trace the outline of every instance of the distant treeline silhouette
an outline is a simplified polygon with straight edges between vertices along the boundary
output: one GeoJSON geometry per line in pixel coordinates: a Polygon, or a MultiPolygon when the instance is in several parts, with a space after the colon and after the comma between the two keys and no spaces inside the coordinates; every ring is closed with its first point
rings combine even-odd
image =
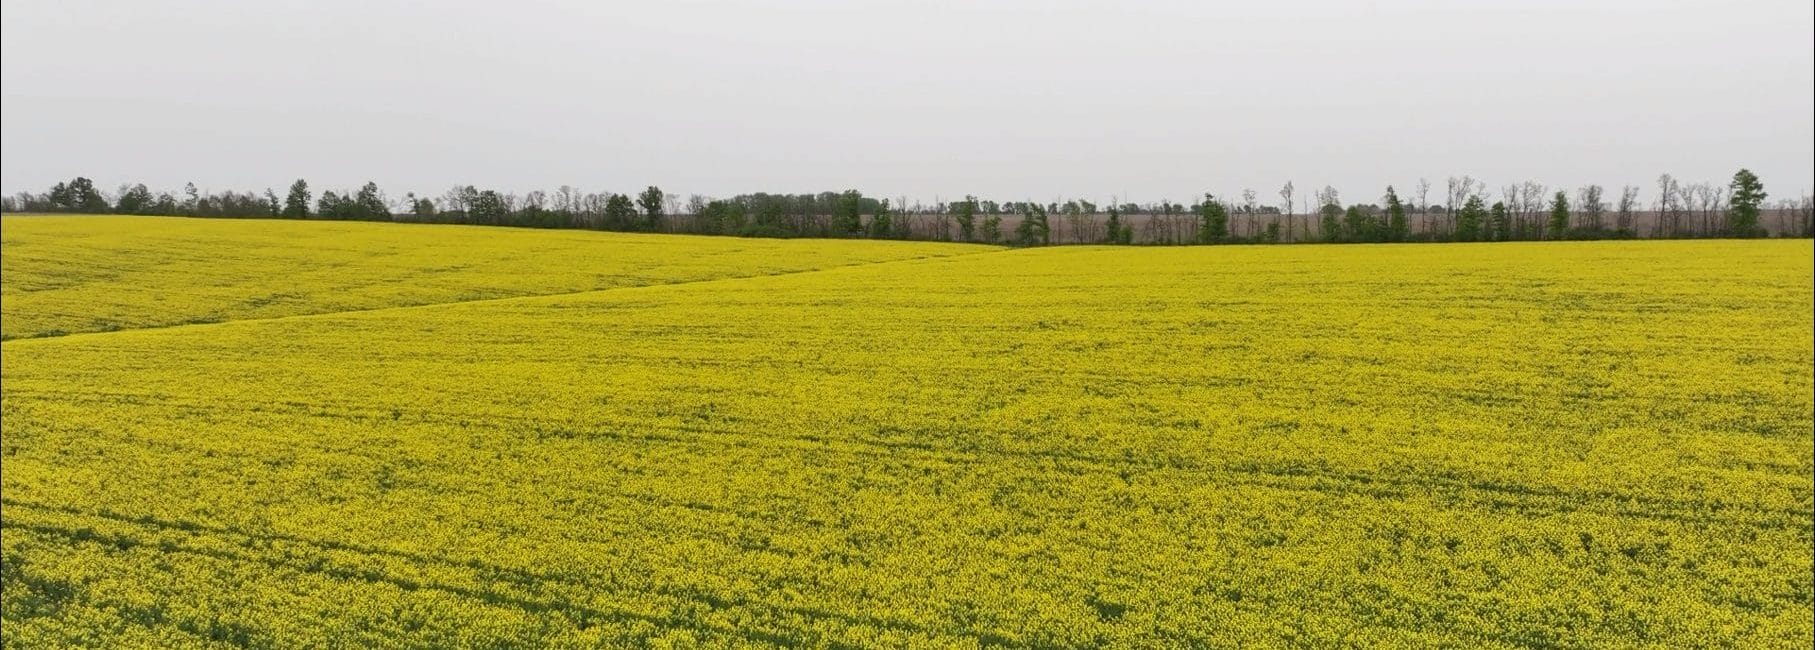
{"type": "Polygon", "coordinates": [[[1807,195],[1766,205],[1768,194],[1755,174],[1742,168],[1726,185],[1707,183],[1682,184],[1668,174],[1659,177],[1652,205],[1641,206],[1638,186],[1623,186],[1615,199],[1599,185],[1552,191],[1535,182],[1514,183],[1491,192],[1485,183],[1467,176],[1449,178],[1440,203],[1430,202],[1431,184],[1422,179],[1407,197],[1389,185],[1378,202],[1344,204],[1332,186],[1303,197],[1289,181],[1278,192],[1279,204],[1261,203],[1252,189],[1232,199],[1207,193],[1193,204],[1071,200],[1047,202],[986,200],[972,196],[928,205],[870,197],[856,190],[810,194],[744,194],[720,200],[694,194],[685,201],[652,185],[635,195],[581,191],[569,186],[521,195],[460,185],[435,198],[410,193],[394,201],[370,181],[356,191],[324,191],[317,197],[301,178],[281,197],[275,192],[201,192],[191,183],[179,194],[152,191],[143,184],[124,185],[110,195],[83,176],[57,184],[44,193],[23,192],[0,200],[0,212],[123,214],[234,218],[273,218],[437,223],[771,237],[872,238],[984,242],[1026,246],[1060,244],[1200,244],[1302,242],[1423,242],[1646,238],[1815,236],[1815,201],[1807,195]]]}

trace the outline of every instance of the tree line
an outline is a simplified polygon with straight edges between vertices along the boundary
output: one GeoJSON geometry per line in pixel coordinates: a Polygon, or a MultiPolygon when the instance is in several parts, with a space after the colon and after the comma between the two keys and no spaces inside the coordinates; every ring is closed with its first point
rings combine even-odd
{"type": "Polygon", "coordinates": [[[371,181],[355,190],[313,192],[306,180],[296,179],[282,198],[275,192],[202,192],[191,182],[179,193],[153,192],[141,182],[104,193],[85,176],[58,183],[43,193],[23,192],[0,200],[0,211],[413,222],[773,237],[916,239],[977,242],[1032,246],[1068,243],[1164,245],[1305,242],[1356,243],[1708,237],[1815,236],[1815,203],[1810,196],[1778,201],[1767,224],[1767,191],[1754,173],[1742,168],[1727,184],[1683,183],[1667,174],[1659,177],[1657,195],[1650,207],[1639,204],[1640,187],[1625,185],[1614,198],[1600,185],[1553,191],[1535,182],[1509,184],[1492,193],[1484,182],[1465,176],[1450,178],[1441,203],[1431,203],[1432,184],[1422,179],[1407,196],[1389,185],[1377,202],[1345,204],[1332,186],[1301,196],[1290,181],[1278,190],[1279,204],[1262,204],[1252,189],[1233,199],[1207,193],[1189,205],[1163,200],[1156,203],[1066,201],[998,201],[973,197],[925,204],[868,196],[857,190],[795,194],[750,193],[721,199],[694,195],[684,201],[654,185],[634,194],[585,192],[569,186],[520,194],[460,185],[434,197],[410,193],[393,200],[371,181]]]}

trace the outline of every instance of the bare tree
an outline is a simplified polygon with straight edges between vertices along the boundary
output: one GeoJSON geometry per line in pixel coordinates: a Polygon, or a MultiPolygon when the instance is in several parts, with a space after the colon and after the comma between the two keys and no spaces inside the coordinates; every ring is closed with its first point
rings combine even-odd
{"type": "Polygon", "coordinates": [[[1428,232],[1429,228],[1428,219],[1428,196],[1431,186],[1429,180],[1421,177],[1416,186],[1416,193],[1418,197],[1419,232],[1428,232]]]}
{"type": "Polygon", "coordinates": [[[1544,208],[1547,188],[1542,184],[1531,181],[1526,181],[1520,185],[1521,201],[1521,206],[1524,212],[1523,217],[1536,238],[1541,239],[1545,238],[1545,220],[1540,216],[1544,208]]]}
{"type": "Polygon", "coordinates": [[[1523,231],[1523,213],[1520,186],[1516,183],[1503,185],[1500,191],[1501,202],[1505,204],[1507,211],[1512,216],[1513,225],[1512,230],[1516,233],[1523,231]]]}
{"type": "Polygon", "coordinates": [[[1702,183],[1697,187],[1698,201],[1702,211],[1703,231],[1703,236],[1711,236],[1718,232],[1723,232],[1727,230],[1725,209],[1726,187],[1712,183],[1702,183]]]}
{"type": "Polygon", "coordinates": [[[1795,208],[1796,218],[1799,223],[1800,229],[1796,234],[1802,237],[1808,237],[1815,236],[1815,197],[1805,193],[1799,200],[1795,208]]]}
{"type": "Polygon", "coordinates": [[[1252,189],[1244,188],[1241,194],[1243,202],[1242,209],[1244,216],[1247,237],[1253,237],[1257,231],[1255,227],[1258,212],[1257,193],[1252,189]]]}
{"type": "Polygon", "coordinates": [[[1600,231],[1602,227],[1602,215],[1606,207],[1602,197],[1603,189],[1600,185],[1590,184],[1579,189],[1577,195],[1577,209],[1584,217],[1586,227],[1594,231],[1600,231]]]}
{"type": "Polygon", "coordinates": [[[1699,194],[1697,184],[1693,183],[1681,184],[1676,194],[1676,205],[1683,216],[1679,225],[1686,235],[1700,235],[1701,228],[1696,219],[1698,199],[1699,194]]]}
{"type": "Polygon", "coordinates": [[[1463,192],[1463,178],[1451,176],[1447,180],[1445,203],[1446,220],[1452,232],[1458,199],[1463,192]]]}
{"type": "Polygon", "coordinates": [[[1279,191],[1279,195],[1283,198],[1283,207],[1281,211],[1285,216],[1286,230],[1286,240],[1289,241],[1293,240],[1292,232],[1293,197],[1295,190],[1294,185],[1291,181],[1287,181],[1279,191]]]}
{"type": "Polygon", "coordinates": [[[1658,236],[1660,231],[1667,236],[1677,236],[1679,228],[1677,216],[1677,198],[1680,186],[1670,174],[1664,173],[1658,179],[1659,193],[1655,213],[1653,232],[1653,236],[1658,236]]]}
{"type": "Polygon", "coordinates": [[[562,212],[570,212],[574,211],[577,205],[578,190],[571,186],[565,184],[558,187],[555,192],[552,199],[552,206],[554,210],[562,212]]]}
{"type": "Polygon", "coordinates": [[[1638,202],[1638,196],[1641,188],[1633,185],[1623,186],[1621,198],[1618,207],[1618,213],[1616,228],[1629,233],[1635,230],[1634,216],[1638,202]]]}

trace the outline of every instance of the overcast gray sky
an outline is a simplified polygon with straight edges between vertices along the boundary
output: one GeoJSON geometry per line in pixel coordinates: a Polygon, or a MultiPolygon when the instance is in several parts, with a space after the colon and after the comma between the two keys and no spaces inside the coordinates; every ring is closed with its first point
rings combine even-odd
{"type": "Polygon", "coordinates": [[[109,189],[128,180],[174,190],[189,180],[206,189],[278,189],[302,175],[317,189],[352,187],[370,178],[395,197],[410,189],[436,195],[457,182],[520,191],[569,184],[592,190],[629,191],[652,183],[682,195],[853,188],[926,200],[972,193],[1000,199],[1122,196],[1144,201],[1255,189],[1267,200],[1289,179],[1304,193],[1327,182],[1355,201],[1378,197],[1383,187],[1467,173],[1495,184],[1530,179],[1552,185],[1652,185],[1659,173],[1723,183],[1741,165],[1758,172],[1776,199],[1815,186],[1815,15],[1808,0],[1641,0],[1158,2],[1004,1],[532,2],[9,0],[3,3],[0,187],[35,191],[80,173],[109,189]]]}

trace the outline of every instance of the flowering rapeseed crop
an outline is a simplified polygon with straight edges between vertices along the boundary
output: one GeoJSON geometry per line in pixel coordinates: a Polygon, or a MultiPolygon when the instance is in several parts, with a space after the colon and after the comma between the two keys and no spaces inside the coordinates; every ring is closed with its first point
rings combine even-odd
{"type": "Polygon", "coordinates": [[[4,254],[0,259],[0,338],[19,338],[560,293],[802,271],[856,263],[977,252],[988,247],[896,242],[703,238],[665,235],[511,229],[434,225],[112,216],[8,216],[0,220],[4,254]]]}
{"type": "Polygon", "coordinates": [[[7,646],[828,646],[1801,646],[1811,635],[1811,307],[1811,245],[1807,241],[1034,249],[557,296],[7,342],[3,370],[3,633],[7,646]]]}

